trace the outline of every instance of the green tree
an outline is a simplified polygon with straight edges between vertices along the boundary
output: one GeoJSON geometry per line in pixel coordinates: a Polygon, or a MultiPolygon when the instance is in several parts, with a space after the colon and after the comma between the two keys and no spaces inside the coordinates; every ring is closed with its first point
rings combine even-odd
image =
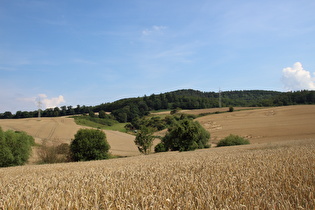
{"type": "Polygon", "coordinates": [[[144,126],[140,128],[142,129],[138,131],[136,136],[135,141],[134,141],[138,148],[140,152],[146,155],[150,153],[152,145],[153,145],[153,141],[155,137],[152,135],[154,130],[153,129],[149,127],[144,127],[144,126]]]}
{"type": "Polygon", "coordinates": [[[31,154],[31,146],[35,145],[34,141],[34,138],[28,135],[24,132],[18,132],[10,130],[9,130],[5,132],[0,128],[0,167],[5,167],[18,165],[22,165],[27,162],[31,154]]]}
{"type": "Polygon", "coordinates": [[[156,153],[161,152],[166,152],[166,150],[165,146],[163,142],[161,142],[157,144],[154,149],[156,153]]]}
{"type": "Polygon", "coordinates": [[[10,111],[6,111],[3,115],[3,119],[11,119],[13,116],[11,112],[10,111]]]}
{"type": "Polygon", "coordinates": [[[100,110],[99,113],[99,118],[105,119],[106,118],[106,114],[104,110],[100,110]]]}
{"type": "Polygon", "coordinates": [[[89,111],[89,116],[93,118],[95,117],[95,113],[93,111],[89,111]]]}
{"type": "Polygon", "coordinates": [[[72,160],[77,161],[81,161],[98,160],[105,159],[109,158],[109,152],[110,146],[106,140],[106,136],[104,132],[100,130],[90,129],[81,129],[75,134],[75,138],[72,141],[70,145],[70,151],[72,160]]]}
{"type": "Polygon", "coordinates": [[[199,122],[191,120],[191,119],[186,118],[179,121],[173,126],[168,129],[168,131],[162,141],[166,150],[178,151],[186,151],[210,147],[209,143],[210,133],[203,128],[199,123],[199,122]]]}
{"type": "Polygon", "coordinates": [[[10,149],[7,145],[6,143],[5,134],[0,126],[0,167],[4,167],[11,166],[14,159],[14,158],[10,149]]]}

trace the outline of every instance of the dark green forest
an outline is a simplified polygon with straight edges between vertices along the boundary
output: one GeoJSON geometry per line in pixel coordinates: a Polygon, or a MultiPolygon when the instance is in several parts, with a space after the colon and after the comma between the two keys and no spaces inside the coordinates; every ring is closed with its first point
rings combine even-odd
{"type": "MultiPolygon", "coordinates": [[[[101,112],[99,111],[111,112],[112,118],[120,122],[129,122],[136,118],[140,118],[155,110],[167,110],[179,108],[184,109],[198,109],[219,107],[219,95],[221,95],[221,103],[222,107],[229,107],[233,106],[242,107],[259,107],[282,106],[302,104],[315,104],[315,91],[310,91],[306,90],[293,92],[285,92],[258,90],[228,91],[221,92],[220,94],[215,92],[205,92],[189,89],[185,89],[175,91],[147,96],[132,98],[127,98],[94,106],[83,106],[77,105],[76,107],[66,106],[51,108],[41,111],[41,117],[50,117],[67,116],[79,114],[88,114],[92,112],[101,112]]],[[[34,117],[38,117],[38,110],[29,112],[25,111],[18,111],[14,114],[8,111],[4,113],[0,113],[0,119],[14,119],[34,117]]]]}

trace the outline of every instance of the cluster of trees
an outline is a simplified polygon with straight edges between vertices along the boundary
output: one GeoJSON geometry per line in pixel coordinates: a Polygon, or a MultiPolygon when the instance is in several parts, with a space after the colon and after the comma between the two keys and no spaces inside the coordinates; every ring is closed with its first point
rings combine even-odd
{"type": "Polygon", "coordinates": [[[11,130],[3,131],[1,127],[0,128],[0,167],[5,167],[12,166],[21,165],[25,164],[28,160],[30,156],[32,151],[31,147],[35,145],[35,142],[33,137],[29,135],[28,135],[24,132],[15,131],[11,130]]]}
{"type": "Polygon", "coordinates": [[[309,91],[306,90],[302,91],[292,92],[282,93],[280,94],[271,98],[267,99],[261,101],[260,106],[285,106],[289,105],[308,104],[315,104],[315,91],[309,91]]]}
{"type": "Polygon", "coordinates": [[[169,128],[166,134],[162,139],[160,143],[155,147],[155,152],[163,152],[171,150],[172,151],[188,151],[197,149],[208,148],[210,147],[209,142],[210,137],[210,133],[201,126],[198,121],[194,121],[190,119],[186,118],[179,121],[169,128]]]}
{"type": "MultiPolygon", "coordinates": [[[[82,106],[78,105],[76,106],[78,107],[74,108],[71,106],[63,106],[59,108],[59,107],[44,109],[46,110],[41,110],[41,116],[44,117],[51,117],[66,116],[80,114],[86,114],[93,110],[93,107],[89,106],[82,106]]],[[[29,111],[31,112],[25,111],[18,111],[14,114],[8,111],[3,113],[0,113],[0,119],[13,119],[26,118],[37,117],[38,115],[38,110],[34,110],[36,111],[29,111]]]]}
{"type": "Polygon", "coordinates": [[[153,129],[155,131],[160,131],[173,125],[180,120],[184,119],[185,118],[194,119],[197,117],[193,115],[181,114],[173,114],[164,117],[156,116],[150,118],[148,117],[144,117],[140,118],[138,117],[134,118],[131,122],[126,124],[125,127],[127,131],[141,130],[142,127],[149,127],[153,129]]]}
{"type": "MultiPolygon", "coordinates": [[[[57,107],[53,109],[47,109],[41,112],[43,117],[52,117],[88,113],[92,111],[95,112],[99,112],[103,111],[110,112],[115,119],[120,122],[130,122],[136,118],[140,118],[149,114],[151,110],[171,109],[175,109],[178,107],[184,109],[192,109],[213,108],[219,106],[219,93],[211,92],[204,92],[188,89],[164,93],[141,97],[121,99],[111,103],[105,103],[95,106],[78,106],[74,108],[70,106],[57,107]]],[[[221,98],[222,106],[228,107],[239,106],[247,106],[251,107],[262,106],[276,106],[302,104],[315,104],[315,91],[308,91],[286,92],[286,93],[274,91],[254,90],[250,90],[248,91],[226,91],[221,93],[221,98]]],[[[27,112],[18,111],[15,115],[10,112],[0,113],[0,119],[35,117],[38,115],[37,111],[27,112]]]]}

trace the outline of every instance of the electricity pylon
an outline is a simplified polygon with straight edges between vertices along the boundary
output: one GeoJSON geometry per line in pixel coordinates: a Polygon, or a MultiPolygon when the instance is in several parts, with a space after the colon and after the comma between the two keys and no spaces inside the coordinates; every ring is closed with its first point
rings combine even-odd
{"type": "Polygon", "coordinates": [[[37,105],[38,109],[38,119],[39,121],[41,117],[41,113],[42,103],[40,97],[38,97],[37,105]]]}

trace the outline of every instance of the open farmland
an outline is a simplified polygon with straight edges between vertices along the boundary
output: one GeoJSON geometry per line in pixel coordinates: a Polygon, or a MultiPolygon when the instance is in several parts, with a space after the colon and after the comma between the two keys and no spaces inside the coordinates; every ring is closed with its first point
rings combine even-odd
{"type": "MultiPolygon", "coordinates": [[[[212,113],[225,111],[225,113],[207,115],[196,119],[211,133],[211,143],[216,143],[221,139],[231,134],[239,135],[248,138],[252,144],[257,143],[307,139],[315,139],[315,105],[299,105],[293,106],[263,108],[230,112],[226,112],[228,108],[221,108],[194,110],[182,110],[182,112],[189,114],[212,113]]],[[[25,131],[34,137],[36,142],[40,144],[44,142],[51,144],[70,143],[78,129],[83,128],[75,123],[73,118],[59,117],[55,118],[41,118],[40,122],[37,118],[0,120],[0,126],[5,130],[9,129],[16,130],[25,131]]],[[[126,156],[132,156],[140,154],[134,143],[134,136],[116,131],[104,130],[111,148],[110,152],[115,155],[126,156]]],[[[157,135],[164,135],[166,130],[157,133],[157,135]]],[[[236,110],[249,108],[239,108],[235,107],[236,110]]],[[[36,156],[36,151],[33,155],[36,156]]],[[[158,141],[156,139],[155,145],[158,141]]]]}
{"type": "Polygon", "coordinates": [[[211,134],[211,139],[212,143],[216,143],[221,139],[231,134],[239,135],[249,139],[251,143],[256,143],[282,141],[305,139],[315,139],[315,105],[298,105],[294,106],[275,107],[260,109],[241,111],[229,112],[220,114],[208,115],[197,119],[211,134]]]}
{"type": "MultiPolygon", "coordinates": [[[[54,118],[41,118],[39,121],[37,118],[17,119],[12,119],[0,120],[0,126],[5,130],[10,129],[20,131],[24,131],[33,136],[38,144],[45,143],[49,145],[57,145],[63,143],[70,143],[71,139],[73,139],[75,134],[79,129],[85,127],[76,124],[73,118],[61,117],[56,117],[54,118]]],[[[116,131],[104,130],[111,148],[110,152],[115,155],[126,156],[138,155],[140,154],[137,148],[134,143],[134,136],[116,131]]]]}
{"type": "Polygon", "coordinates": [[[267,143],[221,148],[214,148],[189,152],[176,152],[162,153],[151,155],[99,161],[46,165],[34,165],[5,168],[0,168],[0,209],[315,209],[315,140],[301,140],[299,141],[284,141],[277,143],[267,143]]]}

